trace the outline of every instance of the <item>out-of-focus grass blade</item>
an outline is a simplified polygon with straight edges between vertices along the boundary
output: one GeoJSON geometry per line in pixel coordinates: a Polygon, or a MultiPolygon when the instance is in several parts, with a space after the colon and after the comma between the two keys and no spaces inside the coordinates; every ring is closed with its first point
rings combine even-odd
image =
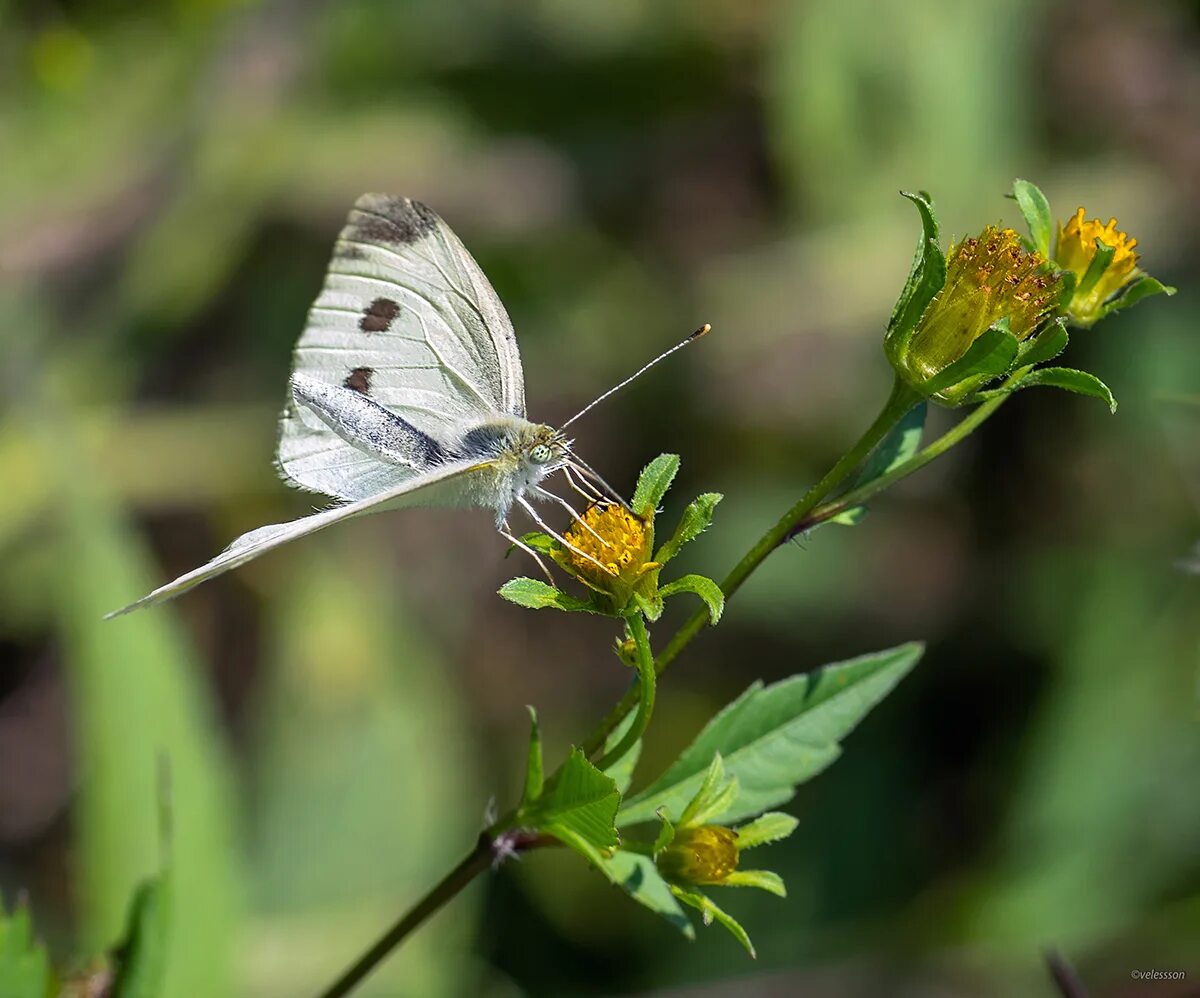
{"type": "Polygon", "coordinates": [[[85,950],[94,952],[115,942],[121,934],[129,902],[140,882],[160,869],[158,759],[164,758],[171,774],[173,896],[163,997],[220,998],[237,992],[232,976],[238,865],[232,830],[232,798],[226,757],[213,721],[210,700],[193,653],[169,610],[137,614],[118,621],[103,621],[103,614],[128,593],[144,591],[157,575],[149,568],[142,544],[125,523],[120,509],[97,484],[103,477],[87,462],[70,426],[61,423],[42,439],[48,448],[47,473],[54,478],[60,518],[57,592],[62,627],[64,663],[70,680],[79,783],[75,814],[85,950]]]}
{"type": "MultiPolygon", "coordinates": [[[[475,789],[469,734],[444,663],[405,610],[393,576],[384,569],[386,517],[291,549],[292,569],[273,596],[270,632],[272,669],[263,691],[254,766],[255,825],[252,831],[256,922],[249,939],[250,991],[259,998],[293,998],[328,984],[472,845],[482,821],[486,795],[475,789]]],[[[476,907],[469,893],[414,936],[361,987],[363,996],[419,995],[434,998],[476,992],[466,960],[476,907]]]]}

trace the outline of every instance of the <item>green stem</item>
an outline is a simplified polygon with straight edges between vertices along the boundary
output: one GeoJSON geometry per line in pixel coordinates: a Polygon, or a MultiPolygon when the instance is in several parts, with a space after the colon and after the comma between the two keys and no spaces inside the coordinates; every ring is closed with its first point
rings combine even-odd
{"type": "Polygon", "coordinates": [[[486,835],[481,835],[474,849],[427,894],[397,922],[333,984],[320,994],[320,998],[341,998],[349,993],[377,967],[379,963],[411,933],[440,908],[464,889],[475,877],[489,869],[493,861],[492,840],[486,835]]]}
{"type": "MultiPolygon", "coordinates": [[[[875,420],[859,439],[807,493],[784,514],[754,545],[720,584],[727,601],[770,554],[793,534],[796,526],[831,492],[862,463],[887,434],[922,398],[897,377],[887,401],[875,420]]],[[[583,744],[583,751],[589,755],[599,750],[609,735],[640,699],[640,688],[634,687],[628,692],[583,744]]],[[[660,674],[710,619],[705,608],[697,612],[677,631],[655,661],[655,671],[660,674]]]]}
{"type": "Polygon", "coordinates": [[[651,718],[655,702],[657,670],[644,620],[640,611],[631,614],[625,619],[635,645],[639,683],[629,692],[637,696],[638,712],[631,727],[617,745],[596,763],[597,768],[603,771],[617,762],[630,751],[645,731],[651,718]]]}
{"type": "Polygon", "coordinates": [[[998,409],[1011,395],[996,396],[980,405],[940,438],[885,474],[840,497],[835,501],[818,507],[796,525],[796,533],[803,532],[863,503],[899,480],[912,474],[944,453],[967,437],[998,409]]]}

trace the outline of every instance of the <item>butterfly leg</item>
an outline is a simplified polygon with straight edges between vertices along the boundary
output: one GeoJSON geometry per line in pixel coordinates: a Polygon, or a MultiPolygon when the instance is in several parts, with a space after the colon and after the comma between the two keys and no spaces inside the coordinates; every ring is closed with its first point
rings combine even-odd
{"type": "Polygon", "coordinates": [[[538,493],[544,497],[552,500],[564,507],[575,521],[588,531],[605,547],[612,547],[611,543],[603,538],[600,534],[577,513],[571,505],[559,496],[539,486],[535,486],[538,493]]]}
{"type": "Polygon", "coordinates": [[[540,516],[532,505],[521,495],[517,495],[516,500],[526,511],[538,526],[564,546],[582,558],[594,564],[602,571],[613,576],[614,572],[595,558],[578,548],[552,529],[540,516]]]}
{"type": "Polygon", "coordinates": [[[548,580],[553,585],[555,581],[548,568],[538,553],[511,533],[506,520],[502,526],[497,528],[499,533],[517,547],[529,554],[535,561],[548,580]]]}
{"type": "Polygon", "coordinates": [[[584,479],[578,478],[572,472],[570,464],[564,464],[561,469],[567,482],[573,490],[587,501],[589,505],[608,501],[603,497],[584,479]]]}

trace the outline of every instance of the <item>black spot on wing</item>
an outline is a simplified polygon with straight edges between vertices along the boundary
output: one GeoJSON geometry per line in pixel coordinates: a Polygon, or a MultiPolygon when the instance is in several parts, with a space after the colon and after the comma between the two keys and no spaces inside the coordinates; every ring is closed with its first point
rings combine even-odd
{"type": "Polygon", "coordinates": [[[343,381],[343,386],[364,395],[369,395],[370,381],[374,373],[374,369],[369,367],[359,367],[351,371],[343,381]]]}
{"type": "Polygon", "coordinates": [[[385,195],[369,195],[360,198],[351,217],[354,238],[360,241],[388,244],[413,244],[435,231],[439,221],[435,213],[421,202],[409,199],[385,195]]]}
{"type": "Polygon", "coordinates": [[[400,307],[398,303],[390,299],[381,297],[376,299],[365,309],[362,317],[359,322],[360,329],[369,333],[387,331],[390,327],[392,322],[400,312],[400,307]]]}
{"type": "Polygon", "coordinates": [[[334,253],[335,259],[343,260],[358,261],[366,259],[366,254],[360,247],[352,243],[348,243],[343,241],[339,241],[335,244],[334,253]]]}

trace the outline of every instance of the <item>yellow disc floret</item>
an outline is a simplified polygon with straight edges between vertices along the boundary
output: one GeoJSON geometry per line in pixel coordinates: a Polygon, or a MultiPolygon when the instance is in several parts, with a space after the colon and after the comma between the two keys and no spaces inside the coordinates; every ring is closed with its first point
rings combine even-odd
{"type": "Polygon", "coordinates": [[[575,576],[594,588],[610,593],[631,589],[644,570],[648,562],[651,535],[643,521],[622,506],[614,504],[590,506],[582,515],[582,522],[574,522],[564,537],[570,545],[565,553],[566,566],[575,576]]]}

